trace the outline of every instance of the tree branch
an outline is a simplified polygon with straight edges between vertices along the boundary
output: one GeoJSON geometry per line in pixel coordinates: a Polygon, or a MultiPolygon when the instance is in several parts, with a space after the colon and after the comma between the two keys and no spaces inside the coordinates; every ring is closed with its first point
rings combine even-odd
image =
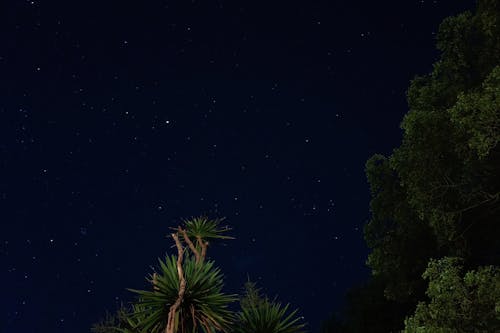
{"type": "Polygon", "coordinates": [[[200,254],[193,243],[188,236],[186,230],[185,230],[180,227],[178,227],[178,231],[182,233],[184,239],[195,256],[196,260],[196,263],[199,263],[201,260],[200,254]]]}
{"type": "Polygon", "coordinates": [[[171,235],[175,242],[178,251],[177,266],[177,270],[180,283],[179,284],[178,298],[174,304],[172,304],[169,310],[167,324],[165,332],[168,333],[174,333],[175,323],[175,316],[178,309],[183,299],[186,287],[186,281],[184,275],[182,264],[184,249],[178,237],[178,233],[172,233],[171,235]]]}
{"type": "Polygon", "coordinates": [[[200,236],[197,236],[197,242],[198,244],[201,248],[201,256],[200,261],[204,261],[205,257],[206,257],[206,253],[208,244],[208,242],[204,241],[203,240],[200,236]]]}

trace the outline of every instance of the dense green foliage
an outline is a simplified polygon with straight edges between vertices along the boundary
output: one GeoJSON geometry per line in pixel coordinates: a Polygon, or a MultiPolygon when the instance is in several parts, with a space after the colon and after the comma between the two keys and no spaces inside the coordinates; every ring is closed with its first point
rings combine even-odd
{"type": "Polygon", "coordinates": [[[500,298],[495,292],[499,277],[495,268],[500,265],[500,117],[500,2],[496,0],[479,0],[474,14],[468,12],[443,20],[437,38],[437,47],[442,53],[430,74],[416,77],[411,83],[408,92],[409,111],[402,121],[403,140],[390,156],[375,155],[367,161],[366,170],[372,198],[370,203],[371,219],[364,229],[366,241],[371,250],[367,263],[372,270],[372,279],[366,285],[350,293],[357,296],[348,298],[342,332],[394,332],[404,329],[404,319],[410,317],[407,321],[407,332],[495,332],[500,318],[493,315],[492,297],[500,298]],[[451,259],[433,260],[447,257],[460,257],[461,266],[451,259]],[[462,267],[468,272],[462,281],[458,273],[462,267]]]}
{"type": "Polygon", "coordinates": [[[422,293],[420,278],[430,258],[451,255],[464,257],[469,268],[484,263],[499,264],[497,237],[500,231],[498,209],[500,189],[500,151],[498,146],[500,114],[499,108],[500,72],[500,24],[499,3],[495,1],[481,1],[476,16],[468,13],[447,19],[442,23],[438,37],[438,47],[443,53],[432,74],[414,79],[408,91],[408,99],[410,110],[402,122],[403,142],[390,157],[374,156],[367,162],[367,175],[371,186],[372,198],[371,207],[372,219],[364,231],[368,244],[373,250],[369,258],[369,264],[375,274],[383,275],[388,278],[387,296],[404,300],[416,290],[422,293]]]}
{"type": "Polygon", "coordinates": [[[411,207],[407,199],[407,194],[401,183],[396,171],[391,168],[390,160],[380,155],[375,155],[367,163],[366,171],[371,188],[372,198],[371,203],[372,219],[365,227],[365,236],[368,246],[373,249],[368,259],[368,264],[372,269],[374,275],[386,282],[384,293],[386,297],[392,300],[397,299],[401,302],[414,301],[424,292],[425,286],[420,277],[427,264],[429,258],[438,252],[437,240],[428,224],[420,219],[417,214],[411,207]]]}
{"type": "Polygon", "coordinates": [[[219,225],[222,220],[212,220],[205,217],[186,219],[182,227],[172,228],[175,232],[171,235],[176,244],[178,255],[167,256],[164,260],[159,259],[159,266],[156,271],[148,276],[147,280],[152,286],[152,290],[129,290],[137,294],[137,299],[127,307],[122,305],[115,315],[107,315],[103,320],[92,327],[93,333],[161,333],[165,332],[180,333],[213,333],[217,332],[238,333],[301,333],[305,325],[302,317],[297,316],[297,310],[289,311],[289,304],[283,306],[275,300],[271,301],[260,293],[253,283],[247,281],[245,294],[240,300],[240,311],[234,312],[229,305],[239,299],[236,295],[228,295],[223,292],[223,276],[220,270],[216,268],[213,261],[204,261],[209,240],[232,238],[223,234],[229,230],[228,226],[220,229],[219,225]]]}
{"type": "Polygon", "coordinates": [[[459,333],[464,332],[500,332],[500,268],[492,266],[482,267],[475,271],[469,271],[462,277],[461,259],[446,257],[440,260],[431,260],[427,269],[422,276],[430,282],[426,295],[431,299],[429,303],[423,302],[419,303],[414,316],[406,320],[406,326],[405,333],[415,333],[454,332],[459,333]]]}

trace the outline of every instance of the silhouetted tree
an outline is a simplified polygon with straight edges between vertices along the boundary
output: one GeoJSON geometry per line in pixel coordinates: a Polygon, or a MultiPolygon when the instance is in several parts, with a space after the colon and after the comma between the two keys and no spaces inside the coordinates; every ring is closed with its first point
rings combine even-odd
{"type": "MultiPolygon", "coordinates": [[[[436,42],[441,55],[430,74],[417,77],[412,81],[407,93],[409,109],[402,122],[403,136],[401,145],[389,156],[375,155],[367,161],[366,172],[371,192],[371,218],[364,230],[366,240],[371,252],[367,262],[373,273],[372,281],[365,286],[352,292],[348,301],[347,332],[390,332],[402,327],[404,318],[415,311],[416,304],[420,302],[417,312],[407,322],[407,331],[419,325],[431,327],[444,327],[442,331],[433,328],[422,332],[461,332],[457,322],[433,322],[428,315],[435,319],[446,314],[458,319],[459,308],[465,305],[457,301],[446,300],[447,294],[437,295],[432,286],[464,287],[456,281],[452,284],[445,278],[452,268],[443,271],[435,270],[440,265],[431,258],[460,257],[465,270],[473,270],[465,276],[485,278],[485,265],[500,265],[500,115],[500,0],[479,0],[474,14],[467,12],[444,20],[440,26],[436,42]],[[426,300],[425,290],[432,299],[430,304],[421,302],[426,300]],[[387,325],[377,323],[376,316],[387,325]]],[[[472,318],[490,318],[491,307],[476,306],[467,308],[472,318]]],[[[479,298],[470,302],[478,304],[489,299],[485,294],[473,294],[479,298]]],[[[487,319],[482,327],[492,332],[491,320],[487,319]]]]}
{"type": "Polygon", "coordinates": [[[500,55],[500,5],[498,1],[484,0],[479,2],[476,14],[467,13],[445,19],[441,25],[438,36],[438,47],[443,53],[431,74],[414,79],[408,91],[409,111],[401,125],[404,131],[402,145],[388,158],[376,154],[367,163],[367,173],[372,195],[371,207],[372,217],[365,229],[366,242],[373,250],[367,261],[375,274],[387,279],[386,296],[393,299],[405,300],[409,297],[414,300],[420,298],[424,289],[420,278],[430,258],[451,255],[464,257],[467,267],[473,268],[481,264],[500,264],[498,237],[500,232],[500,148],[497,144],[500,139],[500,55]]]}

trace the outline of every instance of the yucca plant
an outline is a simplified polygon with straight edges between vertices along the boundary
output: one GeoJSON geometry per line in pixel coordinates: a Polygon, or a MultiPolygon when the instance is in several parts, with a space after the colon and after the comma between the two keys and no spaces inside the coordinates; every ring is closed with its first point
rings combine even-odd
{"type": "Polygon", "coordinates": [[[232,239],[224,233],[230,228],[219,226],[223,219],[209,219],[205,217],[198,217],[183,221],[183,225],[170,229],[174,231],[170,236],[174,240],[178,255],[167,256],[164,260],[159,259],[159,268],[146,278],[152,285],[152,290],[130,290],[138,295],[137,301],[128,308],[122,307],[115,316],[109,316],[103,321],[92,328],[95,333],[212,333],[220,332],[229,333],[300,333],[304,326],[296,315],[296,310],[288,313],[289,305],[283,306],[279,303],[260,296],[258,290],[251,284],[247,284],[247,293],[241,300],[241,312],[236,314],[229,309],[229,304],[237,300],[237,296],[222,293],[223,276],[220,270],[214,266],[213,261],[205,260],[209,241],[215,239],[232,239]]]}
{"type": "Polygon", "coordinates": [[[289,311],[289,304],[283,305],[275,300],[270,300],[265,296],[261,295],[260,291],[252,281],[245,284],[245,296],[240,301],[241,311],[236,314],[236,323],[233,329],[233,333],[300,333],[304,332],[305,323],[302,322],[303,317],[297,316],[298,310],[289,311]]]}
{"type": "Polygon", "coordinates": [[[159,271],[150,275],[148,279],[153,285],[153,291],[136,290],[128,289],[140,295],[138,303],[143,310],[132,314],[133,320],[137,320],[136,328],[142,333],[155,333],[163,331],[167,333],[194,333],[201,330],[207,333],[213,333],[217,331],[227,332],[234,317],[233,313],[228,309],[228,304],[236,300],[236,296],[222,293],[223,281],[223,276],[219,269],[215,267],[213,261],[205,261],[208,239],[230,237],[222,235],[229,228],[219,228],[220,220],[212,220],[203,217],[184,220],[184,225],[172,229],[176,232],[171,234],[177,249],[177,255],[167,257],[164,261],[159,260],[159,271]]]}
{"type": "MultiPolygon", "coordinates": [[[[215,267],[212,261],[197,263],[192,256],[186,255],[183,262],[184,275],[186,286],[182,301],[175,315],[174,331],[184,333],[197,332],[198,327],[206,333],[218,331],[227,332],[233,318],[233,314],[228,308],[229,304],[237,299],[235,295],[229,295],[222,293],[223,281],[223,276],[219,268],[215,267]]],[[[138,303],[145,310],[135,314],[140,320],[138,327],[141,332],[155,333],[163,331],[167,325],[169,309],[178,299],[180,281],[177,269],[177,256],[170,256],[159,260],[160,270],[155,274],[150,275],[149,281],[155,284],[154,291],[148,291],[128,289],[140,295],[138,303]]]]}
{"type": "Polygon", "coordinates": [[[190,219],[184,220],[184,227],[180,226],[176,228],[171,228],[179,234],[183,236],[183,240],[187,245],[195,257],[197,262],[201,262],[205,259],[207,248],[211,239],[234,239],[231,237],[223,234],[231,229],[228,227],[218,227],[223,220],[224,219],[211,219],[201,216],[203,217],[194,217],[190,219]]]}

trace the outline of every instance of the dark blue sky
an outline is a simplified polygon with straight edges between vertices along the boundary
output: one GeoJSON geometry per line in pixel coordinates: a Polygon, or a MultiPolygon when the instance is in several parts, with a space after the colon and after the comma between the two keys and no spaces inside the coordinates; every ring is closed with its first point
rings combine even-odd
{"type": "Polygon", "coordinates": [[[399,124],[406,110],[405,92],[412,76],[429,72],[438,54],[434,47],[436,29],[443,18],[473,7],[475,1],[305,1],[299,2],[177,1],[111,2],[72,1],[1,1],[0,5],[0,241],[0,333],[84,332],[107,311],[134,297],[124,289],[146,287],[144,277],[160,255],[174,252],[165,234],[183,218],[201,214],[227,218],[236,240],[214,245],[208,253],[225,271],[228,292],[238,291],[249,274],[269,294],[300,308],[312,331],[317,331],[320,321],[341,307],[345,291],[369,276],[364,264],[368,251],[363,241],[362,228],[369,216],[369,195],[364,173],[364,161],[375,152],[388,153],[400,142],[399,124]]]}

